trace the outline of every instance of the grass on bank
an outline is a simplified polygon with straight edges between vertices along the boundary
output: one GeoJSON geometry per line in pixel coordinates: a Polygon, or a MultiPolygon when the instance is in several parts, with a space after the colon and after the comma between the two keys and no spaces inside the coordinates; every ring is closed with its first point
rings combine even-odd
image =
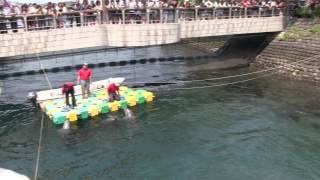
{"type": "Polygon", "coordinates": [[[320,34],[320,24],[316,24],[312,26],[309,31],[314,34],[320,34]]]}
{"type": "Polygon", "coordinates": [[[296,26],[293,26],[289,28],[282,36],[281,38],[280,36],[280,41],[295,41],[302,38],[304,35],[303,30],[300,28],[296,26]]]}

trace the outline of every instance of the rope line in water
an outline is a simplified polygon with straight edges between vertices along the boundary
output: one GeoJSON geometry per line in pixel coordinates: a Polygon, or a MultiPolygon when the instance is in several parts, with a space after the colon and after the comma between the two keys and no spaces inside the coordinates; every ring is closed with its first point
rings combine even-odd
{"type": "Polygon", "coordinates": [[[40,127],[40,131],[38,144],[37,155],[36,161],[35,170],[34,180],[37,180],[39,167],[39,163],[41,151],[42,138],[43,134],[44,114],[42,113],[41,123],[40,127]]]}
{"type": "Polygon", "coordinates": [[[44,75],[50,89],[52,89],[52,85],[44,68],[43,67],[43,66],[39,57],[39,54],[37,54],[37,58],[40,66],[40,68],[42,71],[44,75]]]}
{"type": "Polygon", "coordinates": [[[191,80],[181,81],[177,81],[159,82],[151,82],[153,81],[147,82],[149,81],[143,82],[144,81],[138,82],[129,82],[126,84],[137,84],[154,83],[170,83],[174,84],[183,83],[200,82],[207,81],[214,81],[218,80],[235,78],[239,77],[252,75],[266,72],[274,70],[279,69],[285,66],[293,66],[294,64],[298,64],[301,62],[303,63],[308,62],[314,59],[315,58],[319,58],[320,56],[320,55],[316,55],[308,58],[293,62],[294,63],[287,63],[283,65],[280,65],[275,67],[262,70],[249,73],[240,74],[236,75],[220,77],[216,78],[200,79],[191,80]]]}
{"type": "Polygon", "coordinates": [[[272,72],[272,73],[257,77],[243,80],[227,83],[217,84],[213,85],[201,86],[192,87],[180,88],[172,88],[169,90],[185,90],[200,89],[215,87],[217,87],[229,85],[237,84],[250,81],[253,80],[259,79],[262,78],[273,75],[274,74],[276,73],[274,72],[272,72]]]}
{"type": "MultiPolygon", "coordinates": [[[[35,168],[35,172],[34,179],[37,180],[39,167],[40,162],[41,146],[42,144],[43,130],[44,113],[42,113],[41,123],[40,128],[39,139],[38,144],[37,155],[35,168]]],[[[44,70],[43,66],[39,57],[39,54],[37,54],[37,58],[39,62],[40,66],[40,67],[42,70],[46,80],[50,89],[52,89],[52,86],[50,81],[45,70],[44,70]]]]}

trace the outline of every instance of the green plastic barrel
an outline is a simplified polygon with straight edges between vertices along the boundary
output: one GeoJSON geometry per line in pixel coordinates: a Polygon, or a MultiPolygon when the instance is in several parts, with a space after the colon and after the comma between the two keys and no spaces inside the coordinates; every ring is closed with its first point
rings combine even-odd
{"type": "Polygon", "coordinates": [[[66,120],[66,113],[64,112],[56,112],[58,113],[54,113],[53,116],[53,123],[59,125],[59,124],[63,124],[66,120]]]}
{"type": "Polygon", "coordinates": [[[86,107],[80,107],[76,109],[78,115],[80,115],[80,119],[87,119],[89,117],[88,110],[86,107]]]}
{"type": "Polygon", "coordinates": [[[144,94],[137,94],[136,96],[136,100],[138,104],[142,104],[145,103],[145,99],[143,95],[144,94]]]}
{"type": "Polygon", "coordinates": [[[107,103],[103,103],[99,105],[100,111],[102,114],[108,113],[109,112],[109,108],[107,103]]]}
{"type": "Polygon", "coordinates": [[[126,109],[128,106],[128,104],[126,100],[123,100],[119,101],[119,107],[122,109],[126,109]]]}

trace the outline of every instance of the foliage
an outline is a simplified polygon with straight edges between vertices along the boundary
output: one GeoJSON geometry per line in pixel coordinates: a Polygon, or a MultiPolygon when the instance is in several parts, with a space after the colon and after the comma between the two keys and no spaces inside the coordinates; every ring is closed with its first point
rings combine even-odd
{"type": "Polygon", "coordinates": [[[320,6],[318,6],[318,8],[317,6],[313,12],[314,16],[316,17],[320,17],[320,6]]]}
{"type": "Polygon", "coordinates": [[[304,35],[303,30],[296,26],[293,26],[289,28],[280,38],[281,41],[295,41],[302,38],[304,35]]]}
{"type": "Polygon", "coordinates": [[[310,8],[305,6],[301,6],[297,8],[295,14],[296,17],[301,18],[310,18],[312,17],[312,13],[310,9],[308,9],[310,8]]]}
{"type": "Polygon", "coordinates": [[[317,25],[313,25],[310,29],[309,31],[312,33],[316,34],[320,34],[320,24],[315,24],[317,25]]]}

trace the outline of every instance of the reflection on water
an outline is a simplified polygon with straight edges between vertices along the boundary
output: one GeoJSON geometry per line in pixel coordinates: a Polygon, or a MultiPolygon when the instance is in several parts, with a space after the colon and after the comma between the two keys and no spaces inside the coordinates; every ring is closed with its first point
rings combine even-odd
{"type": "MultiPolygon", "coordinates": [[[[69,127],[55,126],[45,118],[42,150],[40,161],[40,179],[186,179],[282,179],[294,180],[309,179],[319,179],[318,167],[320,166],[319,109],[319,88],[309,84],[285,80],[275,76],[264,78],[240,84],[213,88],[186,90],[171,90],[177,87],[200,86],[226,82],[227,81],[193,83],[189,84],[173,84],[145,87],[155,92],[156,98],[154,102],[75,123],[70,123],[69,127]]],[[[39,75],[25,77],[13,78],[3,81],[3,93],[0,100],[0,166],[33,177],[40,122],[42,114],[31,106],[25,99],[25,95],[31,90],[47,88],[45,79],[39,75]]],[[[242,59],[219,60],[212,59],[193,62],[169,62],[135,66],[135,76],[132,68],[121,67],[94,69],[94,78],[99,79],[114,76],[124,76],[129,83],[139,80],[162,82],[218,77],[248,72],[247,68],[224,70],[218,69],[239,64],[247,63],[242,59]]],[[[48,74],[55,87],[70,77],[70,73],[48,74]]]]}

